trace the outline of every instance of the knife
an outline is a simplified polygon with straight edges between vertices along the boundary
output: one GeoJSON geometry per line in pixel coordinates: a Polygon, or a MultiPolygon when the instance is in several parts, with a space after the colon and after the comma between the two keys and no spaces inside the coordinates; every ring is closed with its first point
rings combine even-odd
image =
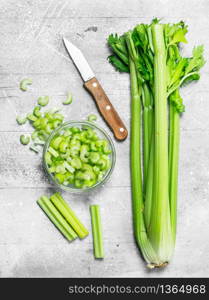
{"type": "Polygon", "coordinates": [[[82,78],[84,81],[84,86],[90,93],[93,97],[100,112],[103,117],[113,132],[116,139],[121,140],[127,139],[128,132],[125,126],[115,109],[111,103],[102,87],[96,78],[93,72],[81,51],[74,45],[70,41],[63,37],[64,44],[70,56],[77,68],[80,73],[82,78]]]}

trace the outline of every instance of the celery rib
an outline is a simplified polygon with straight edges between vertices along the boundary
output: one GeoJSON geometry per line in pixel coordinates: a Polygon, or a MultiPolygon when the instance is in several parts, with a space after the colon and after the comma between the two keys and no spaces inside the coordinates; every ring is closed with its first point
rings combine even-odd
{"type": "Polygon", "coordinates": [[[135,238],[137,243],[140,248],[145,260],[148,264],[153,263],[160,263],[156,254],[148,238],[144,222],[144,216],[143,212],[144,208],[143,200],[142,187],[142,181],[141,158],[141,142],[140,144],[141,136],[140,131],[141,123],[141,117],[140,119],[141,111],[141,104],[140,93],[139,93],[137,80],[136,71],[134,63],[130,57],[129,64],[130,68],[131,90],[131,112],[132,116],[131,123],[131,171],[132,193],[132,201],[133,221],[135,238]]]}
{"type": "Polygon", "coordinates": [[[170,125],[169,146],[169,191],[170,205],[171,225],[173,238],[174,242],[176,238],[176,233],[177,211],[177,202],[178,182],[178,170],[179,150],[180,130],[180,126],[179,122],[180,120],[180,116],[178,112],[175,110],[174,104],[170,103],[170,125]]]}
{"type": "Polygon", "coordinates": [[[56,208],[57,208],[67,221],[72,227],[79,237],[80,238],[82,239],[86,237],[89,233],[87,229],[84,226],[79,220],[75,214],[65,201],[58,192],[50,197],[50,199],[56,208]]]}
{"type": "Polygon", "coordinates": [[[42,196],[37,202],[42,209],[55,226],[56,226],[65,237],[66,239],[70,241],[74,240],[77,236],[77,235],[74,231],[62,216],[57,210],[51,202],[46,196],[42,196]]]}
{"type": "Polygon", "coordinates": [[[155,113],[155,143],[154,166],[154,174],[153,198],[151,218],[150,226],[148,234],[151,242],[161,262],[165,263],[169,261],[173,250],[174,245],[171,231],[170,210],[169,206],[168,171],[168,136],[167,103],[167,88],[165,79],[166,77],[166,53],[165,49],[163,25],[159,24],[154,24],[152,27],[153,44],[155,53],[154,60],[154,78],[155,76],[154,87],[155,113]]]}
{"type": "Polygon", "coordinates": [[[104,248],[103,244],[102,227],[101,222],[100,209],[99,205],[91,205],[90,208],[91,217],[92,229],[93,236],[94,252],[94,256],[99,259],[104,258],[104,248]]]}
{"type": "Polygon", "coordinates": [[[151,146],[149,162],[147,178],[146,184],[145,205],[144,203],[145,207],[144,210],[145,222],[147,230],[149,230],[151,217],[152,207],[153,188],[154,178],[154,134],[153,134],[151,142],[151,146]]]}

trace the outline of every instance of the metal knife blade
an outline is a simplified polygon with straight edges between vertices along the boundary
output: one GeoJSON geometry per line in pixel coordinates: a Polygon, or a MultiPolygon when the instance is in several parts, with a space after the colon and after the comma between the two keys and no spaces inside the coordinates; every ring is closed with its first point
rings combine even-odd
{"type": "Polygon", "coordinates": [[[84,81],[85,82],[95,77],[95,75],[92,70],[85,58],[82,52],[73,44],[68,40],[65,38],[63,38],[63,41],[66,48],[69,54],[77,68],[82,77],[84,81]]]}

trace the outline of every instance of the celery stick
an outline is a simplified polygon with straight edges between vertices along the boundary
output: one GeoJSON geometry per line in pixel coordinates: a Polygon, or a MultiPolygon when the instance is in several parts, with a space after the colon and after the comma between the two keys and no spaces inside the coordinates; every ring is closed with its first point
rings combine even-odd
{"type": "Polygon", "coordinates": [[[65,237],[66,239],[70,241],[74,240],[77,236],[76,234],[66,221],[59,212],[50,201],[46,196],[42,196],[37,202],[52,222],[60,231],[65,237]]]}
{"type": "Polygon", "coordinates": [[[92,227],[93,238],[94,250],[94,254],[95,258],[104,258],[104,249],[103,244],[102,229],[101,222],[100,209],[99,205],[91,205],[90,208],[91,217],[92,227]]]}
{"type": "Polygon", "coordinates": [[[87,229],[84,226],[79,220],[75,214],[72,210],[64,200],[58,192],[50,197],[51,202],[52,201],[56,208],[57,208],[67,221],[72,227],[79,237],[80,238],[82,239],[86,237],[89,233],[87,229]]]}

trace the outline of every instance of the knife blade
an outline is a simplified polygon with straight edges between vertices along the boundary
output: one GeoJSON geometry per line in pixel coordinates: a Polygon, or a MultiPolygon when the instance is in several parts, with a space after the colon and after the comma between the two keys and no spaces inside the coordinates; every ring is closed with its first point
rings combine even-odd
{"type": "Polygon", "coordinates": [[[63,38],[64,44],[70,56],[78,70],[84,82],[84,87],[91,93],[101,114],[113,132],[116,139],[121,140],[125,140],[128,134],[128,132],[124,124],[106,94],[99,82],[96,78],[94,73],[88,63],[80,49],[79,49],[67,39],[63,38]]]}

